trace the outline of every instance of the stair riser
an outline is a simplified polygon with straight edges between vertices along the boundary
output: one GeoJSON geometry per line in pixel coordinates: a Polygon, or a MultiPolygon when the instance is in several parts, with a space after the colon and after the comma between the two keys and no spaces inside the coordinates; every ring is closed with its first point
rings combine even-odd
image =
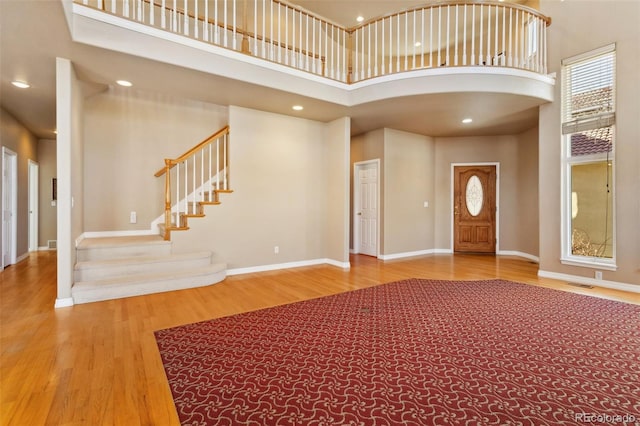
{"type": "Polygon", "coordinates": [[[211,285],[219,282],[225,279],[226,275],[226,269],[215,273],[194,277],[187,277],[176,280],[156,280],[119,286],[114,285],[106,286],[106,288],[95,288],[84,290],[72,288],[72,296],[75,304],[87,303],[106,300],[150,294],[154,293],[178,290],[211,285]]]}
{"type": "Polygon", "coordinates": [[[74,274],[75,276],[75,282],[90,281],[120,277],[143,274],[166,272],[168,273],[185,271],[206,266],[211,263],[211,256],[188,259],[182,259],[176,260],[168,259],[161,261],[137,264],[133,263],[122,265],[108,265],[92,268],[76,270],[74,274]]]}
{"type": "Polygon", "coordinates": [[[103,260],[141,256],[162,256],[171,254],[171,244],[154,244],[152,245],[129,246],[115,247],[99,247],[80,250],[77,250],[77,262],[103,260]]]}

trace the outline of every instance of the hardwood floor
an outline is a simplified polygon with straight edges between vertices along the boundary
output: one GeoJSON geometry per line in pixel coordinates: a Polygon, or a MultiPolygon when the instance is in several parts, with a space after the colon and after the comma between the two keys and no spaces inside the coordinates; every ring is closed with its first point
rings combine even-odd
{"type": "Polygon", "coordinates": [[[0,420],[3,425],[173,425],[179,424],[154,337],[153,331],[178,325],[309,299],[412,277],[466,280],[500,278],[633,303],[640,304],[640,295],[604,289],[589,289],[571,286],[564,282],[537,278],[537,265],[526,260],[508,257],[461,255],[439,255],[384,262],[365,256],[351,256],[352,268],[347,271],[331,266],[320,266],[229,277],[221,283],[207,287],[53,309],[56,293],[56,252],[39,252],[0,273],[1,311],[0,420]]]}

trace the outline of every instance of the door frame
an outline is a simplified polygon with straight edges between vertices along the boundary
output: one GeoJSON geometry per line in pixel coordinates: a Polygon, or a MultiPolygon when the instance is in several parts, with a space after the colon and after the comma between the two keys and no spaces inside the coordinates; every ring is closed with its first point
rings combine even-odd
{"type": "Polygon", "coordinates": [[[38,251],[39,247],[38,240],[39,232],[39,164],[29,158],[28,163],[28,215],[29,213],[28,221],[28,251],[38,251]]]}
{"type": "Polygon", "coordinates": [[[354,162],[353,177],[353,208],[352,215],[353,231],[352,235],[353,243],[353,254],[359,254],[359,240],[361,231],[358,219],[357,213],[360,208],[360,192],[358,176],[358,171],[365,166],[375,164],[377,169],[377,192],[376,196],[377,200],[376,206],[377,214],[376,247],[376,258],[380,258],[380,229],[381,225],[380,216],[380,208],[381,204],[380,195],[380,159],[379,159],[354,162]]]}
{"type": "MultiPolygon", "coordinates": [[[[11,238],[9,247],[4,247],[8,237],[2,233],[1,249],[0,254],[2,269],[9,265],[15,264],[17,261],[17,194],[18,187],[17,176],[17,154],[6,147],[2,147],[2,173],[3,179],[2,198],[0,202],[2,206],[1,214],[4,215],[5,207],[4,202],[5,198],[4,189],[8,187],[10,192],[11,201],[10,238],[11,238]],[[9,169],[10,178],[8,182],[4,179],[5,171],[5,157],[9,157],[10,164],[9,169]],[[4,251],[7,250],[9,261],[5,264],[4,257],[4,251]]],[[[3,225],[4,227],[4,218],[2,218],[3,225]]]]}
{"type": "Polygon", "coordinates": [[[496,166],[496,172],[495,199],[496,204],[495,221],[495,240],[496,238],[495,253],[499,254],[499,244],[500,240],[499,236],[500,224],[500,162],[471,162],[467,163],[451,163],[450,174],[450,201],[449,205],[450,211],[449,215],[451,223],[450,228],[450,250],[453,254],[455,245],[454,236],[455,221],[454,214],[455,197],[454,192],[455,167],[464,166],[496,166]]]}

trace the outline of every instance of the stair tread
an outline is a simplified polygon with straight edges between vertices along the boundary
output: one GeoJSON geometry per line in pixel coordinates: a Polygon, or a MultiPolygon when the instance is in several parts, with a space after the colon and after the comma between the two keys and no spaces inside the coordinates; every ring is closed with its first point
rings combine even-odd
{"type": "Polygon", "coordinates": [[[102,288],[106,286],[115,286],[125,284],[132,285],[138,283],[142,283],[150,281],[164,281],[178,278],[205,275],[218,272],[225,270],[227,265],[224,263],[215,263],[205,267],[197,268],[179,272],[165,273],[139,274],[99,280],[89,281],[83,281],[74,283],[73,287],[76,290],[98,288],[102,288]]]}
{"type": "Polygon", "coordinates": [[[100,260],[85,261],[77,262],[75,266],[75,270],[81,270],[114,266],[123,266],[133,264],[144,264],[169,262],[202,258],[211,256],[211,252],[207,251],[202,251],[200,252],[164,255],[135,256],[120,258],[115,258],[100,260]]]}
{"type": "Polygon", "coordinates": [[[170,244],[170,242],[164,241],[160,235],[143,235],[139,236],[128,236],[108,237],[86,238],[81,241],[75,249],[84,250],[98,248],[104,248],[123,247],[143,245],[170,244]]]}

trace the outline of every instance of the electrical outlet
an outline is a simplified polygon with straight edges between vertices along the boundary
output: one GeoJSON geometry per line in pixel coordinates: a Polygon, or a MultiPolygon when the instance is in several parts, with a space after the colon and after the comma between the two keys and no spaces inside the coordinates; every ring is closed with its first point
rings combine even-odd
{"type": "Polygon", "coordinates": [[[595,279],[598,280],[602,280],[603,276],[602,278],[602,271],[595,271],[595,279]]]}
{"type": "Polygon", "coordinates": [[[137,215],[135,211],[132,211],[130,214],[130,223],[133,224],[137,223],[137,215]]]}
{"type": "Polygon", "coordinates": [[[279,254],[279,246],[274,246],[274,254],[279,254]]]}

